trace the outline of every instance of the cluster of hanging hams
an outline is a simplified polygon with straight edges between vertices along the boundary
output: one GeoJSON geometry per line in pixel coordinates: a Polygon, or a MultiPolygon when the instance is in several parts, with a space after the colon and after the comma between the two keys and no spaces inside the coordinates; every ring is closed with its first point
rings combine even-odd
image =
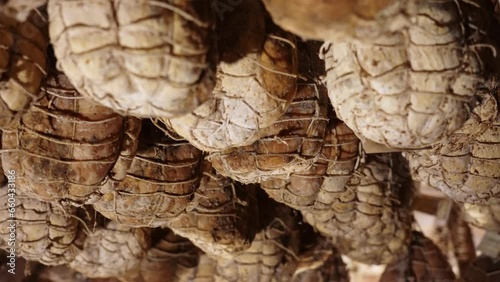
{"type": "Polygon", "coordinates": [[[0,0],[0,101],[1,163],[5,180],[0,192],[0,247],[8,252],[11,220],[16,221],[15,246],[17,256],[47,266],[32,272],[43,282],[108,280],[126,282],[191,281],[349,281],[348,271],[341,257],[365,264],[388,265],[380,281],[455,281],[459,276],[467,281],[493,281],[500,253],[476,256],[469,225],[489,231],[490,235],[500,231],[500,40],[499,3],[491,0],[155,0],[0,0]],[[419,231],[413,213],[420,198],[419,186],[434,187],[453,202],[448,211],[447,240],[452,240],[460,271],[454,271],[442,243],[434,242],[419,231]]]}

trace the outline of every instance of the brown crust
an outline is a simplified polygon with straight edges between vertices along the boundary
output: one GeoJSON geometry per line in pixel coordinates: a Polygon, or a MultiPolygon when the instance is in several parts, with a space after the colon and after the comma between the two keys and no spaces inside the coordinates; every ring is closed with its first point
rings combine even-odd
{"type": "Polygon", "coordinates": [[[94,208],[108,218],[125,225],[137,227],[156,227],[164,225],[173,218],[184,212],[186,208],[193,198],[200,182],[202,152],[185,141],[176,141],[166,136],[163,132],[156,128],[148,121],[144,121],[139,142],[139,147],[135,155],[121,167],[115,169],[103,186],[104,195],[94,204],[94,208]]]}
{"type": "Polygon", "coordinates": [[[256,231],[258,221],[255,217],[258,212],[254,187],[246,187],[216,173],[208,162],[205,162],[200,186],[197,190],[193,199],[185,214],[182,214],[168,222],[167,226],[179,235],[190,239],[195,245],[211,256],[224,257],[231,257],[233,253],[239,252],[249,248],[256,231]]]}
{"type": "Polygon", "coordinates": [[[328,100],[325,86],[319,83],[319,78],[324,72],[324,65],[317,55],[320,46],[320,42],[298,42],[300,80],[295,97],[284,114],[270,126],[259,132],[260,139],[249,145],[209,154],[209,158],[218,172],[243,183],[258,183],[273,178],[287,178],[291,173],[309,168],[317,157],[322,147],[328,121],[328,100]]]}
{"type": "Polygon", "coordinates": [[[270,197],[279,202],[284,203],[299,210],[312,210],[317,209],[322,210],[331,203],[335,201],[338,192],[344,190],[355,170],[359,164],[361,151],[359,139],[354,134],[344,123],[332,117],[321,152],[316,156],[315,161],[307,170],[299,170],[292,174],[286,179],[281,179],[277,178],[262,182],[261,187],[268,193],[270,197]]]}
{"type": "Polygon", "coordinates": [[[2,140],[3,153],[2,158],[4,169],[15,170],[18,174],[18,183],[20,191],[34,197],[47,201],[62,201],[80,204],[94,201],[100,196],[99,187],[119,156],[124,132],[125,119],[112,111],[87,100],[74,90],[64,74],[56,71],[50,73],[40,99],[22,116],[18,127],[4,132],[2,140]]]}
{"type": "Polygon", "coordinates": [[[262,137],[251,145],[232,149],[221,152],[215,152],[208,155],[210,160],[219,173],[244,183],[259,183],[274,177],[285,178],[296,171],[307,169],[318,155],[321,149],[327,123],[328,123],[326,93],[325,89],[313,83],[299,83],[297,96],[287,109],[286,113],[271,126],[261,131],[262,137]]]}

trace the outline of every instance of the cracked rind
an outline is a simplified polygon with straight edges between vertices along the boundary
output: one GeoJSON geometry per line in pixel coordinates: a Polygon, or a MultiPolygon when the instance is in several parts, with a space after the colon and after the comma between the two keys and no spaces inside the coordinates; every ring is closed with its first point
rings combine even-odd
{"type": "Polygon", "coordinates": [[[208,162],[205,162],[200,186],[195,193],[194,197],[184,213],[169,221],[166,226],[179,235],[188,238],[198,247],[210,256],[219,257],[232,257],[233,254],[249,248],[256,232],[258,222],[255,218],[258,214],[258,210],[254,187],[245,187],[229,178],[218,175],[208,162]]]}
{"type": "Polygon", "coordinates": [[[310,167],[321,150],[328,122],[326,90],[322,86],[311,83],[299,83],[297,94],[284,115],[269,127],[262,130],[260,134],[262,137],[251,145],[235,148],[220,152],[211,153],[208,157],[217,171],[222,174],[243,183],[258,183],[274,178],[286,178],[295,172],[305,170],[310,167]]]}
{"type": "Polygon", "coordinates": [[[109,222],[107,226],[98,228],[91,234],[86,239],[82,250],[69,265],[73,269],[90,278],[103,278],[128,276],[139,271],[141,260],[145,255],[150,246],[150,230],[142,228],[133,228],[124,226],[114,222],[109,222]]]}
{"type": "Polygon", "coordinates": [[[52,71],[49,75],[43,88],[41,96],[21,118],[18,126],[14,129],[4,130],[2,141],[2,157],[3,167],[8,170],[15,170],[20,192],[44,201],[60,201],[78,204],[91,203],[100,197],[99,187],[120,156],[125,132],[125,124],[127,119],[102,106],[96,104],[84,98],[73,88],[65,75],[60,72],[52,71]]]}
{"type": "Polygon", "coordinates": [[[46,4],[48,0],[5,0],[0,3],[0,13],[3,13],[7,15],[15,18],[20,21],[23,21],[27,19],[31,11],[41,6],[46,4]]]}
{"type": "Polygon", "coordinates": [[[284,114],[270,126],[261,130],[259,134],[260,138],[251,145],[234,148],[219,152],[212,152],[208,157],[217,171],[222,174],[243,183],[260,183],[271,178],[288,178],[291,173],[309,168],[318,155],[322,147],[328,121],[328,114],[329,103],[325,87],[317,80],[324,72],[324,64],[317,55],[322,42],[305,42],[297,41],[300,79],[295,97],[284,114]]]}
{"type": "Polygon", "coordinates": [[[138,1],[122,1],[116,0],[84,1],[54,0],[49,2],[48,8],[50,19],[50,37],[61,68],[80,92],[93,100],[124,114],[140,117],[171,117],[189,113],[210,97],[214,82],[210,64],[211,44],[214,23],[209,0],[189,1],[182,0],[138,1]]]}
{"type": "Polygon", "coordinates": [[[422,148],[443,140],[461,127],[469,115],[469,108],[474,101],[477,88],[486,79],[485,75],[497,60],[492,56],[497,52],[496,47],[488,36],[492,18],[488,3],[482,0],[468,1],[445,0],[441,1],[396,1],[401,9],[393,16],[405,19],[404,24],[392,31],[383,33],[376,37],[349,41],[328,42],[323,46],[322,55],[326,62],[327,74],[326,80],[330,99],[339,117],[360,136],[377,143],[396,148],[422,148]]]}
{"type": "Polygon", "coordinates": [[[353,132],[341,121],[337,119],[331,119],[328,128],[323,146],[314,163],[308,168],[304,170],[298,170],[291,174],[286,178],[272,178],[266,181],[261,182],[261,186],[271,198],[299,210],[323,210],[327,206],[331,204],[337,199],[338,193],[344,190],[360,161],[360,157],[361,149],[359,140],[353,132]]]}
{"type": "Polygon", "coordinates": [[[244,251],[235,255],[230,258],[217,258],[216,272],[215,276],[217,281],[236,282],[236,281],[259,282],[268,282],[280,280],[278,270],[287,259],[287,250],[293,253],[297,253],[293,248],[293,240],[299,238],[293,235],[298,232],[297,218],[292,209],[281,204],[269,201],[259,201],[259,208],[266,204],[265,213],[260,213],[262,230],[257,233],[250,247],[244,251]]]}
{"type": "Polygon", "coordinates": [[[477,258],[471,264],[462,278],[464,282],[474,282],[478,281],[487,282],[491,282],[500,281],[500,262],[498,259],[483,255],[477,258]]]}
{"type": "Polygon", "coordinates": [[[186,207],[190,204],[200,183],[201,173],[202,152],[191,145],[186,141],[175,141],[167,136],[148,121],[144,120],[137,151],[127,166],[115,169],[102,187],[104,194],[97,202],[93,204],[94,208],[106,217],[112,220],[128,226],[141,227],[156,227],[164,225],[177,216],[185,212],[186,207]]]}
{"type": "MultiPolygon", "coordinates": [[[[372,0],[368,1],[364,0],[326,0],[322,1],[310,0],[263,0],[264,4],[275,22],[283,28],[300,36],[305,39],[310,39],[326,41],[329,40],[342,40],[352,38],[362,38],[365,36],[374,36],[374,32],[380,34],[380,29],[385,28],[386,30],[391,22],[391,17],[398,8],[408,2],[403,0],[372,0]]],[[[401,20],[392,18],[392,21],[401,20]]]]}
{"type": "Polygon", "coordinates": [[[412,241],[409,247],[409,252],[407,257],[401,260],[387,266],[379,281],[382,282],[398,282],[413,281],[417,282],[432,281],[451,282],[456,281],[455,276],[450,265],[447,260],[447,257],[443,255],[437,246],[429,239],[425,237],[422,233],[414,231],[412,235],[412,241]]]}
{"type": "MultiPolygon", "coordinates": [[[[78,231],[78,221],[73,217],[76,213],[75,209],[70,207],[63,210],[61,206],[51,203],[44,202],[31,198],[17,194],[15,191],[19,186],[15,185],[13,197],[9,196],[12,187],[6,185],[0,189],[0,239],[8,243],[13,234],[8,229],[13,223],[15,226],[15,236],[14,240],[15,244],[16,255],[29,260],[37,261],[46,265],[59,265],[69,263],[80,252],[74,244],[78,231]],[[11,214],[8,210],[12,208],[8,203],[15,203],[14,212],[11,214]]],[[[4,249],[8,250],[13,247],[5,244],[4,249]]],[[[11,178],[13,175],[15,180],[15,175],[8,174],[11,178]]]]}
{"type": "Polygon", "coordinates": [[[214,97],[199,107],[191,114],[164,121],[179,134],[199,149],[209,152],[220,151],[234,147],[250,145],[260,137],[259,133],[262,129],[270,126],[284,113],[294,97],[297,89],[298,55],[294,36],[283,31],[271,23],[265,25],[263,9],[258,1],[246,0],[242,4],[237,6],[220,25],[220,60],[216,75],[217,82],[214,91],[214,97]]]}
{"type": "Polygon", "coordinates": [[[34,22],[35,17],[22,23],[5,15],[0,13],[0,128],[5,129],[14,127],[22,114],[30,105],[32,101],[39,97],[42,81],[45,79],[47,66],[46,50],[48,43],[48,39],[34,22]]]}
{"type": "Polygon", "coordinates": [[[446,141],[435,145],[430,149],[411,151],[406,152],[406,156],[409,161],[414,177],[430,186],[442,191],[456,202],[484,205],[491,204],[500,204],[500,99],[498,87],[498,82],[494,82],[494,90],[488,89],[480,91],[482,100],[475,108],[469,119],[462,128],[449,137],[446,141]]]}
{"type": "Polygon", "coordinates": [[[329,237],[342,254],[347,256],[356,261],[369,264],[387,264],[404,257],[407,253],[407,246],[410,241],[410,237],[412,217],[410,206],[412,191],[408,168],[404,159],[399,154],[379,154],[375,155],[368,155],[366,161],[356,172],[344,189],[336,192],[331,204],[312,210],[302,211],[305,220],[324,236],[329,237]]]}

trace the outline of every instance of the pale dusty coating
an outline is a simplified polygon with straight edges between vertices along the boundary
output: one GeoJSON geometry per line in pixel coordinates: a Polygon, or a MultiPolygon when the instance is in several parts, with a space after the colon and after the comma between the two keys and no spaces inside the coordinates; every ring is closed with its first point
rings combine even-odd
{"type": "Polygon", "coordinates": [[[125,114],[143,117],[176,116],[188,113],[211,96],[213,81],[209,64],[210,42],[213,26],[208,0],[187,1],[183,0],[161,0],[157,1],[143,0],[136,1],[104,0],[92,1],[54,0],[49,2],[50,36],[60,68],[67,74],[71,81],[82,94],[102,104],[125,114]]]}
{"type": "Polygon", "coordinates": [[[5,13],[5,14],[16,18],[17,20],[22,21],[26,20],[26,19],[32,10],[46,4],[48,0],[3,0],[0,4],[0,13],[5,13]]]}
{"type": "Polygon", "coordinates": [[[150,233],[147,229],[127,227],[113,222],[109,222],[106,227],[99,228],[86,238],[82,252],[77,255],[74,260],[70,263],[70,267],[80,272],[90,278],[102,278],[126,276],[139,271],[141,260],[145,255],[150,245],[150,233]]]}
{"type": "Polygon", "coordinates": [[[290,105],[284,115],[270,126],[259,133],[262,137],[251,145],[235,148],[220,152],[210,153],[209,158],[217,172],[243,183],[260,183],[271,178],[288,178],[292,173],[309,168],[321,150],[328,120],[327,111],[327,95],[324,87],[311,83],[299,83],[296,97],[290,105]]]}
{"type": "Polygon", "coordinates": [[[271,198],[299,210],[323,210],[337,199],[338,193],[344,190],[355,170],[359,164],[361,149],[359,140],[353,132],[341,121],[332,117],[327,131],[322,149],[315,159],[316,161],[310,165],[310,167],[304,170],[298,170],[293,173],[286,179],[274,178],[262,182],[261,186],[271,198]]]}
{"type": "Polygon", "coordinates": [[[406,22],[392,32],[383,33],[373,38],[366,37],[362,40],[344,41],[325,43],[322,54],[326,62],[327,74],[326,80],[331,101],[339,117],[359,135],[372,141],[392,147],[403,148],[420,148],[441,141],[461,127],[468,117],[468,107],[472,103],[478,84],[484,81],[484,75],[488,68],[495,60],[492,55],[496,53],[496,48],[488,37],[490,13],[487,5],[481,7],[483,0],[465,1],[446,0],[440,1],[410,1],[396,1],[404,4],[393,17],[403,17],[406,22]]]}
{"type": "Polygon", "coordinates": [[[264,4],[275,22],[283,28],[300,36],[305,39],[310,39],[326,41],[329,40],[343,40],[351,38],[362,38],[365,36],[373,36],[375,32],[387,29],[390,29],[391,23],[396,22],[401,19],[395,18],[391,18],[391,12],[406,4],[409,1],[403,0],[324,0],[320,1],[316,0],[263,0],[264,4]]]}
{"type": "Polygon", "coordinates": [[[423,282],[431,281],[452,282],[456,281],[455,276],[449,263],[446,256],[444,256],[436,245],[431,240],[427,238],[420,232],[414,231],[412,235],[412,240],[407,257],[401,260],[388,265],[379,282],[404,282],[408,281],[423,282]]]}
{"type": "Polygon", "coordinates": [[[500,198],[500,98],[497,85],[493,90],[486,89],[485,91],[490,91],[481,96],[482,101],[474,110],[470,118],[461,129],[452,135],[445,141],[434,146],[430,149],[415,151],[410,151],[406,154],[415,178],[434,188],[441,190],[455,201],[464,203],[481,204],[500,204],[500,198]]]}
{"type": "Polygon", "coordinates": [[[407,254],[407,245],[410,241],[411,220],[410,197],[412,193],[409,178],[409,172],[407,166],[402,158],[396,154],[379,154],[368,156],[365,164],[360,167],[343,190],[338,191],[330,204],[321,209],[302,211],[305,220],[325,236],[331,238],[333,243],[338,247],[340,252],[359,262],[370,264],[386,264],[398,260],[407,254]]]}
{"type": "Polygon", "coordinates": [[[8,127],[13,127],[24,110],[29,107],[31,102],[39,96],[42,82],[46,75],[47,62],[46,61],[46,48],[48,40],[35,24],[29,21],[21,23],[5,15],[0,12],[0,128],[4,129],[8,127]]]}
{"type": "Polygon", "coordinates": [[[148,121],[144,121],[139,139],[139,143],[137,151],[127,166],[115,169],[102,187],[104,194],[93,206],[98,211],[106,217],[112,220],[128,226],[141,227],[157,227],[165,224],[173,218],[184,212],[186,208],[193,198],[195,192],[198,188],[200,181],[202,153],[186,141],[174,141],[148,121]]]}
{"type": "MultiPolygon", "coordinates": [[[[74,208],[67,208],[64,212],[60,205],[53,204],[41,201],[16,194],[12,197],[9,196],[10,191],[8,186],[4,186],[0,188],[0,240],[8,242],[11,234],[8,228],[13,222],[8,220],[16,220],[15,238],[15,243],[16,255],[26,259],[40,262],[46,265],[59,265],[71,262],[79,252],[74,243],[78,230],[78,222],[74,217],[76,213],[74,208]],[[12,202],[11,198],[15,199],[15,210],[12,217],[9,211],[9,207],[8,203],[12,202]]],[[[6,250],[11,247],[5,245],[6,250]]]]}
{"type": "Polygon", "coordinates": [[[297,60],[297,53],[294,37],[272,25],[264,26],[264,16],[259,2],[247,0],[228,15],[220,25],[219,33],[222,38],[219,45],[221,61],[218,66],[216,77],[217,81],[214,91],[214,97],[196,109],[192,114],[169,120],[170,125],[176,132],[201,150],[212,152],[240,146],[249,145],[258,139],[260,130],[269,126],[281,116],[293,99],[296,92],[297,60]],[[241,20],[248,18],[248,22],[241,20]]]}
{"type": "Polygon", "coordinates": [[[71,85],[63,73],[55,71],[49,74],[39,100],[24,114],[16,128],[4,131],[2,141],[2,161],[5,169],[16,171],[19,188],[20,192],[44,201],[65,201],[78,204],[89,203],[96,200],[100,197],[99,187],[117,160],[122,150],[122,144],[125,139],[125,124],[132,121],[115,113],[111,110],[87,100],[77,92],[71,85]]]}
{"type": "Polygon", "coordinates": [[[257,228],[255,218],[258,214],[254,187],[244,187],[228,178],[216,174],[209,163],[205,161],[201,183],[194,196],[193,200],[187,208],[187,212],[169,221],[166,225],[179,235],[188,238],[198,247],[209,255],[219,257],[231,257],[233,253],[239,252],[249,248],[257,228]]]}

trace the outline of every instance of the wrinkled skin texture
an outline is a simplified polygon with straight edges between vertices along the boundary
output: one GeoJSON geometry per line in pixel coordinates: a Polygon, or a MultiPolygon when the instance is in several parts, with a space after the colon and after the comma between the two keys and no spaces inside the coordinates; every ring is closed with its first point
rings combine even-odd
{"type": "MultiPolygon", "coordinates": [[[[14,194],[15,204],[14,218],[10,216],[8,203],[9,195],[12,191],[8,190],[8,186],[3,186],[0,190],[0,240],[8,242],[10,233],[8,227],[13,223],[8,220],[12,219],[17,220],[15,234],[15,243],[16,255],[26,259],[40,262],[46,265],[58,265],[69,263],[79,252],[78,248],[74,245],[78,230],[78,222],[74,217],[76,213],[74,208],[69,208],[63,211],[60,205],[40,201],[36,199],[14,194]]],[[[10,247],[5,244],[4,248],[9,249],[10,247]]]]}
{"type": "Polygon", "coordinates": [[[370,264],[387,264],[404,257],[407,253],[406,247],[409,243],[410,239],[411,220],[410,199],[412,193],[407,165],[401,157],[396,154],[380,154],[378,155],[368,155],[366,162],[356,172],[344,189],[337,191],[329,204],[320,209],[302,211],[305,221],[312,225],[317,230],[325,236],[331,238],[333,243],[338,247],[340,252],[359,262],[370,264]]]}
{"type": "Polygon", "coordinates": [[[314,0],[263,0],[264,4],[275,22],[283,28],[300,36],[305,39],[310,39],[326,41],[329,40],[340,40],[352,37],[356,37],[361,38],[365,35],[373,36],[368,31],[369,26],[380,29],[387,25],[390,20],[387,16],[387,10],[384,14],[384,8],[388,8],[389,11],[400,5],[407,1],[393,0],[324,0],[320,1],[314,0]]]}
{"type": "Polygon", "coordinates": [[[173,218],[184,212],[186,208],[193,198],[194,194],[200,183],[201,173],[202,152],[185,141],[176,141],[166,136],[163,132],[156,128],[148,121],[144,121],[139,141],[138,150],[127,167],[116,168],[103,186],[104,195],[93,205],[95,209],[108,218],[125,225],[137,227],[156,227],[164,225],[173,218]]]}
{"type": "Polygon", "coordinates": [[[96,229],[93,233],[89,235],[85,241],[82,252],[77,255],[74,260],[70,263],[70,267],[90,278],[126,277],[139,271],[141,260],[145,255],[150,246],[150,233],[147,229],[127,227],[110,221],[107,226],[96,229]]]}
{"type": "MultiPolygon", "coordinates": [[[[467,119],[478,85],[484,81],[485,75],[497,60],[492,55],[497,51],[491,40],[487,35],[491,25],[491,7],[482,0],[468,1],[424,1],[409,0],[394,2],[400,6],[390,18],[399,23],[393,23],[394,31],[384,32],[375,37],[366,36],[359,40],[325,43],[322,52],[326,65],[329,96],[338,116],[361,137],[390,147],[403,148],[422,148],[441,141],[460,128],[467,119]]],[[[376,29],[371,34],[377,34],[376,29]]]]}
{"type": "Polygon", "coordinates": [[[198,247],[210,256],[221,257],[230,257],[235,253],[249,248],[256,231],[258,221],[254,218],[258,213],[254,187],[246,187],[216,173],[208,162],[205,161],[200,186],[196,191],[193,199],[184,213],[171,220],[165,225],[179,235],[188,238],[198,247]]]}
{"type": "Polygon", "coordinates": [[[2,160],[4,168],[10,170],[15,170],[20,191],[32,197],[46,201],[60,201],[78,204],[91,203],[100,197],[99,189],[109,171],[113,168],[120,155],[126,151],[128,134],[137,134],[127,131],[127,124],[140,122],[134,118],[125,118],[104,107],[87,100],[72,87],[65,75],[54,70],[49,75],[39,100],[23,115],[17,128],[4,131],[2,141],[2,160]]]}
{"type": "Polygon", "coordinates": [[[25,21],[28,16],[32,10],[46,4],[48,0],[5,0],[0,2],[0,12],[15,18],[20,21],[25,21]]]}
{"type": "Polygon", "coordinates": [[[312,83],[299,83],[296,98],[289,106],[286,113],[272,125],[261,132],[262,137],[251,145],[224,151],[211,153],[208,157],[218,172],[243,183],[259,183],[274,177],[286,178],[295,171],[300,171],[309,168],[321,149],[328,121],[327,110],[326,91],[322,91],[321,87],[312,83]]]}
{"type": "Polygon", "coordinates": [[[258,1],[246,0],[230,13],[226,14],[218,32],[220,37],[220,59],[216,76],[217,81],[214,91],[214,98],[208,101],[199,107],[191,114],[166,121],[175,131],[199,149],[210,152],[219,151],[235,147],[250,145],[259,138],[258,132],[262,129],[268,127],[280,117],[293,99],[297,89],[297,52],[294,37],[271,24],[265,25],[264,20],[263,9],[258,1]]]}
{"type": "Polygon", "coordinates": [[[325,87],[317,82],[317,78],[324,73],[324,65],[317,55],[321,42],[297,42],[299,53],[299,72],[301,79],[297,85],[297,92],[294,99],[289,106],[286,112],[275,122],[271,126],[264,129],[259,132],[260,139],[250,145],[212,153],[208,157],[217,171],[222,174],[243,183],[260,183],[271,178],[288,178],[293,172],[309,168],[318,155],[322,147],[328,121],[328,99],[325,87]]]}
{"type": "Polygon", "coordinates": [[[268,194],[273,199],[299,210],[324,210],[326,206],[333,203],[337,198],[337,193],[343,191],[358,165],[360,160],[360,144],[359,140],[349,128],[342,122],[337,119],[331,119],[322,149],[315,162],[307,169],[291,174],[288,179],[281,179],[277,178],[262,182],[261,186],[268,194]]]}
{"type": "Polygon", "coordinates": [[[498,90],[498,82],[494,82],[495,88],[482,90],[482,101],[474,110],[471,116],[463,127],[445,141],[434,146],[430,149],[415,151],[409,151],[406,155],[409,161],[414,177],[428,185],[442,191],[455,201],[463,203],[480,204],[500,204],[500,98],[498,90]]]}
{"type": "Polygon", "coordinates": [[[433,281],[448,282],[456,281],[455,276],[450,265],[447,260],[447,257],[443,255],[437,246],[429,239],[419,232],[414,231],[412,237],[412,241],[410,246],[408,255],[405,259],[396,262],[387,266],[385,271],[379,281],[382,282],[404,282],[408,281],[423,282],[433,281]]]}
{"type": "Polygon", "coordinates": [[[467,271],[463,276],[463,280],[466,282],[477,282],[475,281],[489,282],[500,281],[500,262],[497,258],[493,258],[486,256],[480,256],[471,264],[467,271]]]}
{"type": "Polygon", "coordinates": [[[172,117],[188,113],[210,97],[213,86],[212,71],[209,66],[210,38],[213,26],[208,0],[195,1],[173,0],[150,1],[146,0],[136,1],[105,0],[99,1],[86,1],[54,0],[49,2],[50,35],[59,64],[75,86],[83,95],[124,114],[142,117],[172,117]]]}
{"type": "Polygon", "coordinates": [[[41,84],[46,75],[47,64],[46,53],[46,48],[48,43],[48,39],[35,23],[31,20],[22,23],[18,22],[14,19],[2,14],[0,10],[0,128],[4,129],[14,127],[24,110],[28,108],[33,100],[39,97],[41,84]]]}

